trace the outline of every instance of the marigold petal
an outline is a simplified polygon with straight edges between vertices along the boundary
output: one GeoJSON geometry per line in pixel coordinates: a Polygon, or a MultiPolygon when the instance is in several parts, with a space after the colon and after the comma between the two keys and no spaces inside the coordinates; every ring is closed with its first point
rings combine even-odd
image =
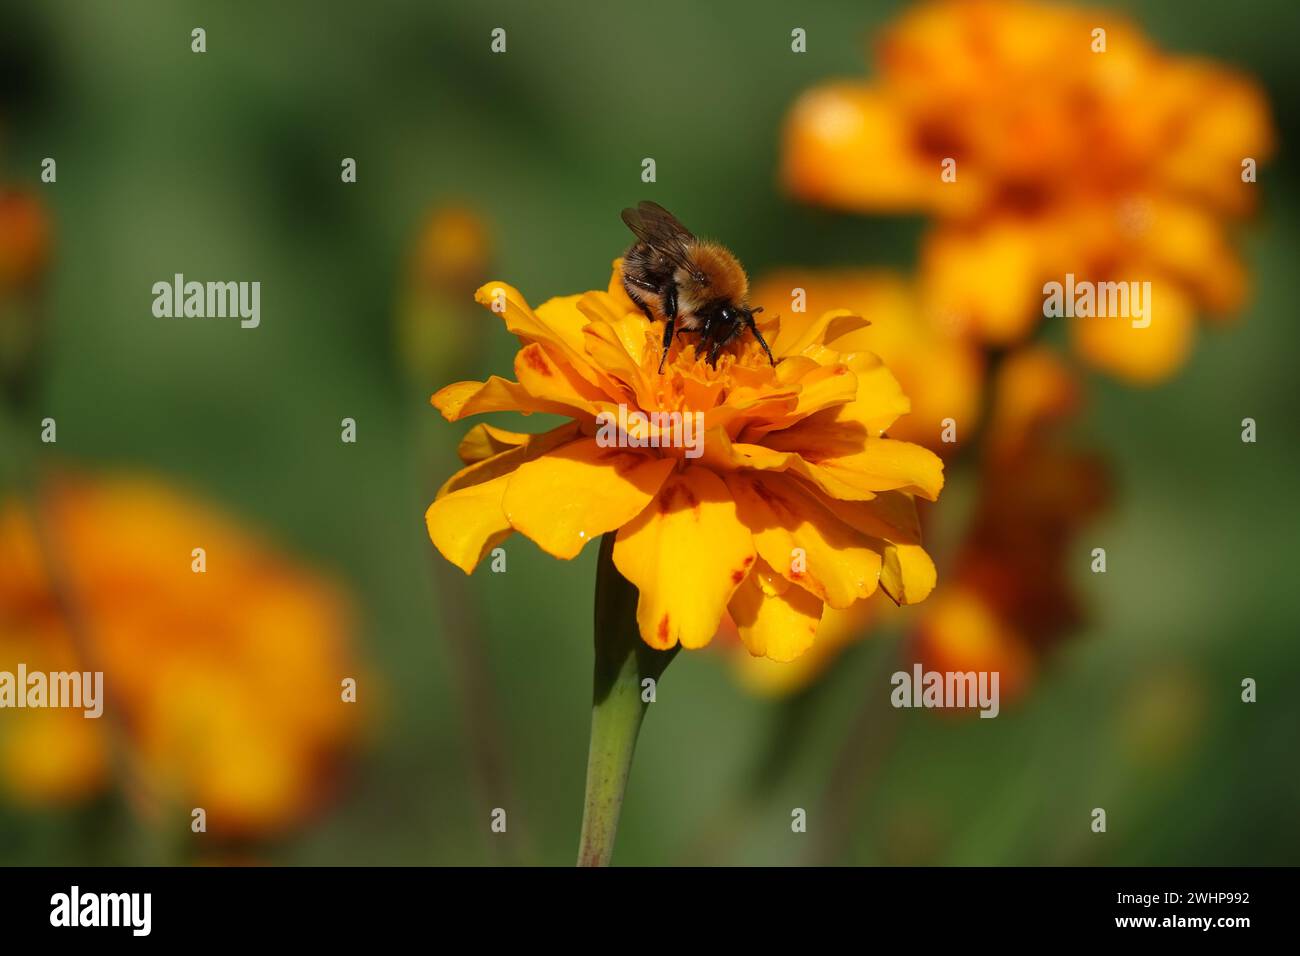
{"type": "Polygon", "coordinates": [[[575,438],[578,433],[577,423],[569,422],[547,432],[528,436],[523,443],[470,465],[451,476],[439,490],[435,499],[426,512],[426,525],[432,542],[447,559],[468,574],[488,552],[513,531],[503,509],[502,503],[510,476],[520,466],[555,447],[575,438]]]}
{"type": "Polygon", "coordinates": [[[691,466],[669,477],[653,501],[618,533],[613,555],[616,568],[640,590],[637,617],[642,638],[651,646],[665,650],[680,642],[684,648],[697,648],[708,644],[715,633],[727,604],[755,561],[755,547],[750,532],[737,518],[736,506],[725,483],[705,467],[691,466]]]}
{"type": "Polygon", "coordinates": [[[474,462],[452,475],[439,489],[437,497],[508,474],[525,462],[559,445],[578,437],[579,429],[575,422],[568,422],[544,433],[526,435],[523,442],[487,458],[474,462]]]}
{"type": "Polygon", "coordinates": [[[870,325],[868,320],[848,309],[836,308],[814,315],[810,313],[791,313],[780,318],[776,339],[771,346],[776,356],[791,357],[803,354],[807,351],[870,325]]]}
{"type": "Polygon", "coordinates": [[[728,610],[746,647],[751,655],[786,663],[799,657],[813,644],[824,607],[822,601],[802,588],[788,587],[780,593],[773,593],[762,586],[759,571],[765,569],[769,577],[777,574],[760,558],[754,569],[736,591],[728,606],[728,610]]]}
{"type": "Polygon", "coordinates": [[[518,383],[493,375],[486,382],[464,381],[451,384],[432,395],[431,402],[448,421],[457,421],[467,416],[503,411],[518,412],[526,415],[539,412],[569,416],[574,412],[569,406],[536,398],[518,383]]]}
{"type": "Polygon", "coordinates": [[[502,509],[502,501],[508,482],[508,476],[501,476],[437,497],[426,512],[426,525],[432,542],[449,562],[469,575],[489,551],[511,534],[513,530],[502,509]]]}
{"type": "Polygon", "coordinates": [[[567,362],[557,360],[548,349],[539,343],[530,343],[516,354],[514,368],[519,383],[535,400],[571,409],[568,414],[578,416],[586,415],[594,417],[600,410],[607,410],[613,407],[606,392],[586,380],[567,362]]]}
{"type": "Polygon", "coordinates": [[[635,336],[636,329],[641,329],[644,348],[644,319],[640,322],[629,316],[617,322],[592,321],[584,331],[584,346],[592,361],[606,372],[611,381],[624,385],[623,390],[614,385],[611,391],[615,392],[624,400],[630,400],[640,407],[654,407],[651,403],[653,391],[643,372],[640,355],[635,346],[624,336],[635,336]]]}
{"type": "Polygon", "coordinates": [[[885,491],[870,500],[831,500],[823,496],[819,498],[822,504],[842,521],[864,534],[889,542],[908,544],[919,544],[921,540],[920,526],[914,497],[898,491],[885,491]]]}
{"type": "Polygon", "coordinates": [[[878,582],[882,559],[870,540],[839,520],[794,479],[780,473],[729,473],[724,477],[735,499],[737,514],[753,534],[754,542],[761,557],[776,571],[834,608],[844,608],[874,592],[878,582]]]}
{"type": "Polygon", "coordinates": [[[937,573],[934,563],[928,554],[921,546],[913,544],[890,544],[885,550],[880,579],[881,587],[897,605],[909,605],[921,602],[932,592],[937,580],[937,573]]]}
{"type": "MultiPolygon", "coordinates": [[[[823,410],[840,406],[854,400],[858,392],[856,376],[846,364],[836,363],[818,366],[798,379],[799,390],[795,406],[783,415],[775,416],[761,423],[756,423],[745,430],[744,437],[748,442],[756,442],[769,432],[788,427],[800,420],[823,410]]],[[[778,367],[778,373],[792,364],[788,359],[778,367]]]]}
{"type": "Polygon", "coordinates": [[[834,497],[849,499],[867,499],[882,491],[902,490],[935,501],[944,484],[942,459],[929,450],[911,443],[868,435],[859,439],[854,432],[827,428],[821,422],[809,427],[800,426],[768,436],[767,444],[772,450],[797,452],[808,464],[809,475],[834,497]]]}
{"type": "Polygon", "coordinates": [[[465,464],[473,464],[524,444],[533,436],[528,433],[513,432],[484,423],[479,423],[469,430],[458,445],[457,454],[465,464]]]}
{"type": "Polygon", "coordinates": [[[602,448],[594,438],[584,438],[559,447],[519,467],[511,476],[501,505],[510,524],[550,554],[566,560],[577,556],[588,541],[623,525],[643,511],[673,469],[676,461],[635,449],[602,448]]]}

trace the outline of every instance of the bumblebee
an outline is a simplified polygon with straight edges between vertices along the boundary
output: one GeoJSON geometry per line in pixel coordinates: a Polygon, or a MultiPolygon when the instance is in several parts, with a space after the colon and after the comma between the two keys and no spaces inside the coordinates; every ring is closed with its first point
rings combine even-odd
{"type": "Polygon", "coordinates": [[[748,306],[748,278],[736,257],[721,244],[698,239],[673,215],[657,203],[642,200],[635,209],[623,209],[622,219],[638,240],[624,254],[621,279],[628,295],[651,321],[664,320],[663,350],[659,367],[661,373],[674,335],[684,332],[699,332],[700,348],[713,368],[723,348],[747,330],[755,336],[774,367],[775,359],[753,320],[762,309],[748,306]]]}

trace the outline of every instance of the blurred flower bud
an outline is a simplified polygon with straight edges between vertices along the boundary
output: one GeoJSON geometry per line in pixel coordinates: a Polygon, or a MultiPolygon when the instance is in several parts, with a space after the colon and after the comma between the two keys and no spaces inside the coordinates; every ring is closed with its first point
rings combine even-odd
{"type": "Polygon", "coordinates": [[[40,202],[30,195],[11,189],[0,191],[0,296],[7,298],[12,292],[30,289],[43,277],[49,258],[51,241],[51,231],[48,218],[40,202]]]}
{"type": "Polygon", "coordinates": [[[429,383],[467,372],[468,356],[484,330],[481,311],[474,301],[474,291],[487,277],[491,245],[484,221],[469,208],[457,206],[435,207],[426,217],[411,253],[399,306],[397,341],[401,365],[414,384],[426,389],[429,383]]]}
{"type": "Polygon", "coordinates": [[[37,379],[37,357],[42,330],[36,293],[46,272],[51,250],[51,226],[42,204],[31,195],[12,189],[0,189],[0,398],[19,406],[31,395],[37,379]]]}

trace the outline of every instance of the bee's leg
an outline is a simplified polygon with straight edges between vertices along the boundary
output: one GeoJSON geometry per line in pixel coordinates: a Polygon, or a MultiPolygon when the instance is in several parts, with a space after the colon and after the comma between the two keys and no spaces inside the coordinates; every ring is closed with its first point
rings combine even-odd
{"type": "Polygon", "coordinates": [[[701,337],[701,345],[708,344],[707,359],[709,366],[716,369],[716,363],[722,349],[726,344],[728,337],[720,324],[715,321],[706,321],[701,337]]]}
{"type": "Polygon", "coordinates": [[[674,318],[669,316],[666,321],[662,345],[661,360],[657,372],[662,373],[669,349],[672,342],[674,327],[674,318]]]}
{"type": "Polygon", "coordinates": [[[752,314],[744,314],[745,325],[749,329],[760,344],[767,355],[772,366],[775,367],[776,363],[770,348],[757,328],[753,318],[752,314]]]}
{"type": "Polygon", "coordinates": [[[661,361],[659,365],[659,370],[661,374],[670,347],[672,342],[678,305],[676,284],[670,279],[665,285],[663,292],[663,305],[666,321],[662,345],[661,361]]]}
{"type": "Polygon", "coordinates": [[[711,368],[716,368],[716,363],[720,353],[723,343],[721,339],[714,339],[710,344],[707,357],[708,363],[711,368]]]}

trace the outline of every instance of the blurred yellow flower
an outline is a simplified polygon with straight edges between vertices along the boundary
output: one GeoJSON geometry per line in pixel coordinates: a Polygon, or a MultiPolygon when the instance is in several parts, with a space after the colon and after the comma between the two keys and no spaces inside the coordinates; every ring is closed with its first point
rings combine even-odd
{"type": "Polygon", "coordinates": [[[466,467],[442,485],[426,516],[431,539],[444,556],[467,573],[508,535],[518,530],[556,558],[574,558],[591,539],[617,530],[612,562],[639,591],[637,618],[642,639],[654,648],[703,647],[712,639],[728,609],[750,653],[787,661],[811,647],[824,607],[846,608],[881,588],[898,603],[915,603],[931,592],[934,566],[922,547],[913,496],[935,499],[942,485],[942,463],[933,453],[883,434],[910,407],[897,382],[875,355],[846,346],[866,322],[848,311],[796,314],[766,322],[762,330],[779,361],[775,369],[749,337],[712,367],[679,337],[659,375],[662,323],[651,323],[624,293],[616,261],[608,290],[550,299],[534,311],[510,285],[489,282],[478,291],[479,302],[499,312],[523,346],[514,359],[516,381],[458,382],[439,391],[431,401],[451,421],[488,411],[551,412],[572,420],[543,434],[522,434],[478,424],[459,446],[466,467]],[[698,420],[697,446],[678,441],[691,420],[698,420]],[[610,423],[620,422],[618,441],[611,446],[610,423]]]}
{"type": "Polygon", "coordinates": [[[923,242],[922,273],[926,305],[990,344],[1020,342],[1043,315],[1043,284],[1071,274],[1088,281],[1151,281],[1151,326],[1135,327],[1123,317],[1075,319],[1072,330],[1079,353],[1095,365],[1134,382],[1155,382],[1176,370],[1190,349],[1194,312],[1232,313],[1243,305],[1247,277],[1229,236],[1229,226],[1254,208],[1256,184],[1243,167],[1264,162],[1275,148],[1267,101],[1255,82],[1215,63],[1158,52],[1133,26],[1109,12],[1036,3],[941,0],[910,9],[887,29],[877,46],[878,80],[834,82],[808,91],[792,108],[785,131],[783,178],[789,190],[804,200],[857,211],[924,211],[939,220],[923,242]]]}
{"type": "Polygon", "coordinates": [[[105,716],[95,721],[70,710],[12,710],[0,722],[0,779],[16,797],[31,803],[70,802],[90,797],[109,783],[111,719],[120,720],[133,773],[146,785],[153,807],[204,808],[209,832],[242,837],[269,835],[302,820],[328,793],[331,776],[356,732],[356,713],[342,699],[342,680],[356,675],[347,603],[335,585],[289,562],[232,523],[149,478],[63,479],[45,496],[50,532],[87,625],[84,649],[69,628],[50,581],[29,508],[15,499],[0,504],[0,670],[98,670],[104,673],[105,716]],[[206,571],[193,571],[194,548],[204,548],[206,571]]]}

